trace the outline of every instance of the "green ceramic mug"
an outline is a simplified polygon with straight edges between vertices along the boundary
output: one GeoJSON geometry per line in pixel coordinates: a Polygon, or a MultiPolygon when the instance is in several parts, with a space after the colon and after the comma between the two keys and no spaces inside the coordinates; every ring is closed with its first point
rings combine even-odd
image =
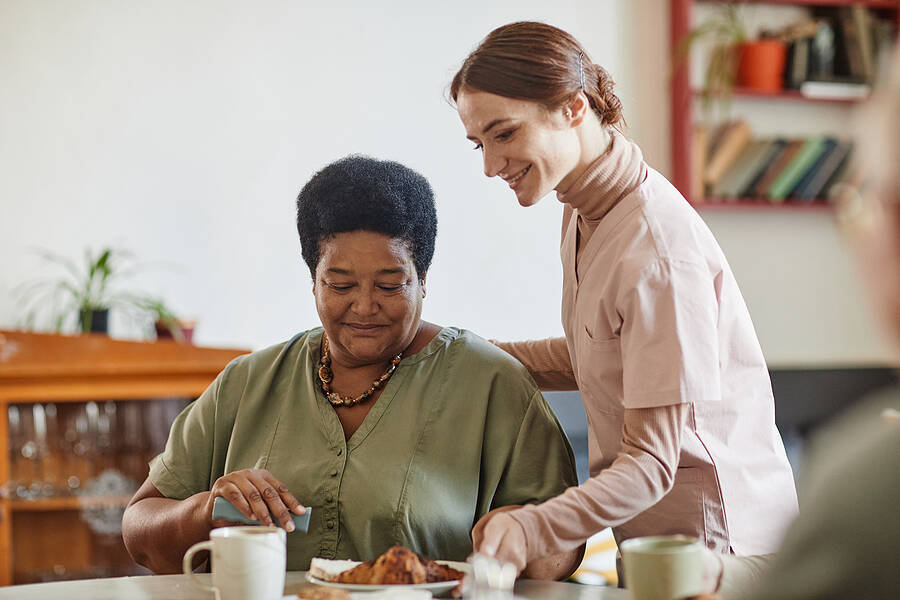
{"type": "Polygon", "coordinates": [[[625,583],[632,600],[674,600],[703,593],[702,553],[704,547],[697,538],[681,535],[667,535],[628,539],[621,544],[625,583]]]}

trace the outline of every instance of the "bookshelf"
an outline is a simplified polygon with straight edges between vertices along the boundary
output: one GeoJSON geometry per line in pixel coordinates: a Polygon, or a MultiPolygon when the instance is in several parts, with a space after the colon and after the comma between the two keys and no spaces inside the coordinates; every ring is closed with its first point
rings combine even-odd
{"type": "MultiPolygon", "coordinates": [[[[775,92],[757,90],[748,88],[736,87],[732,92],[733,96],[739,98],[765,100],[779,100],[846,105],[854,105],[858,103],[859,99],[847,98],[829,98],[805,96],[798,90],[790,90],[786,89],[775,92]]],[[[691,93],[693,96],[698,97],[703,95],[703,89],[692,88],[691,93]]]]}
{"type": "MultiPolygon", "coordinates": [[[[818,211],[829,210],[830,205],[821,200],[801,203],[791,196],[776,204],[760,198],[737,197],[725,200],[712,197],[697,188],[693,162],[695,154],[694,126],[700,119],[700,100],[704,94],[690,72],[698,66],[687,59],[677,66],[673,73],[671,88],[671,145],[673,165],[673,183],[697,209],[732,210],[753,210],[818,211]]],[[[795,88],[767,92],[738,87],[731,93],[732,113],[744,119],[753,127],[754,123],[763,123],[774,114],[781,116],[777,136],[804,137],[833,133],[828,129],[838,122],[846,123],[853,107],[866,98],[839,97],[835,98],[810,97],[795,88]],[[798,131],[793,131],[794,122],[793,115],[797,115],[798,131]]],[[[769,11],[769,18],[780,15],[779,11],[811,10],[816,8],[863,7],[876,13],[879,19],[886,19],[897,29],[900,24],[900,0],[743,0],[738,3],[752,10],[754,5],[769,11]]],[[[697,12],[709,9],[721,9],[729,0],[670,0],[671,55],[676,56],[679,44],[700,21],[697,12]]],[[[783,26],[789,24],[797,12],[785,13],[783,26]]],[[[748,33],[752,36],[755,32],[751,29],[748,33]]]]}
{"type": "MultiPolygon", "coordinates": [[[[795,0],[742,0],[743,2],[748,3],[779,5],[806,6],[846,6],[851,4],[855,4],[870,8],[897,9],[898,0],[795,0]]],[[[712,4],[718,3],[721,4],[732,2],[735,0],[698,0],[712,4]]]]}

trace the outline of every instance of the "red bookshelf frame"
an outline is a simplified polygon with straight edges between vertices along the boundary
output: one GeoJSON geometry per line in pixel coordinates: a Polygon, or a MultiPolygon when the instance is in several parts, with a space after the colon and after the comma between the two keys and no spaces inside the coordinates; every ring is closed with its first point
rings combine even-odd
{"type": "MultiPolygon", "coordinates": [[[[868,8],[883,9],[896,9],[900,8],[900,0],[737,0],[741,3],[746,4],[762,4],[806,6],[820,6],[824,7],[835,6],[839,6],[860,5],[868,8]]],[[[695,0],[698,2],[725,4],[734,2],[736,0],[695,0]]]]}
{"type": "Polygon", "coordinates": [[[790,198],[778,203],[773,203],[763,199],[751,198],[728,199],[712,198],[705,198],[701,200],[695,200],[691,204],[698,209],[722,211],[742,210],[759,211],[767,211],[776,210],[806,212],[811,211],[827,212],[832,210],[832,204],[825,202],[796,201],[790,198]]]}
{"type": "MultiPolygon", "coordinates": [[[[775,92],[770,92],[738,87],[732,90],[733,97],[770,100],[781,100],[833,104],[855,104],[864,101],[866,98],[829,98],[809,97],[804,95],[798,90],[788,89],[775,92]]],[[[691,94],[696,97],[703,95],[703,89],[692,89],[691,94]]]]}
{"type": "MultiPolygon", "coordinates": [[[[688,60],[676,66],[672,76],[670,108],[671,126],[672,182],[691,203],[699,209],[800,210],[830,210],[832,205],[825,203],[793,203],[789,200],[783,203],[771,204],[743,199],[728,201],[713,199],[697,199],[691,188],[691,168],[693,128],[693,97],[700,92],[691,89],[689,83],[688,60]]],[[[670,0],[670,41],[671,55],[676,57],[679,43],[692,27],[692,10],[695,3],[723,4],[731,0],[670,0]]],[[[896,22],[900,31],[900,0],[739,0],[744,4],[765,4],[795,6],[840,6],[861,5],[869,8],[894,10],[896,22]]],[[[740,97],[804,102],[850,104],[861,101],[857,99],[831,99],[809,98],[801,95],[798,91],[786,90],[776,93],[767,93],[738,89],[734,93],[740,97]]]]}

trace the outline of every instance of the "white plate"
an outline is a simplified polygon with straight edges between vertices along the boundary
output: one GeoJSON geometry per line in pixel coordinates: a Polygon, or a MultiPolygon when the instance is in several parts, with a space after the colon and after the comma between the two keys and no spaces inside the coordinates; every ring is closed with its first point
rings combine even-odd
{"type": "MultiPolygon", "coordinates": [[[[389,589],[394,590],[427,590],[437,595],[450,590],[458,584],[460,580],[417,584],[349,584],[325,581],[317,578],[307,573],[306,580],[311,583],[323,586],[341,588],[353,592],[372,591],[389,589]]],[[[464,562],[441,560],[435,561],[465,573],[470,572],[470,565],[464,562]]]]}

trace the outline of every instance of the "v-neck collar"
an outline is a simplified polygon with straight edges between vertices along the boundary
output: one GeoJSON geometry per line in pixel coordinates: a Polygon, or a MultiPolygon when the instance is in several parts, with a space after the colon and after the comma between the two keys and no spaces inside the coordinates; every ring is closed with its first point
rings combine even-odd
{"type": "Polygon", "coordinates": [[[564,267],[573,284],[573,296],[577,296],[578,289],[596,256],[607,241],[612,232],[631,212],[640,208],[641,201],[640,186],[619,201],[600,221],[580,255],[581,273],[579,278],[578,265],[576,261],[578,236],[577,211],[572,211],[563,239],[564,267]]]}
{"type": "MultiPolygon", "coordinates": [[[[349,438],[345,438],[343,428],[335,410],[325,397],[318,385],[314,385],[315,397],[324,430],[330,439],[343,439],[349,453],[363,443],[368,435],[373,431],[410,375],[411,370],[406,368],[428,358],[446,344],[454,336],[454,329],[444,326],[424,348],[412,355],[403,358],[394,373],[384,386],[360,425],[349,438]]],[[[310,331],[307,337],[308,354],[313,364],[308,367],[314,369],[318,361],[318,354],[324,329],[320,327],[310,331]]]]}

